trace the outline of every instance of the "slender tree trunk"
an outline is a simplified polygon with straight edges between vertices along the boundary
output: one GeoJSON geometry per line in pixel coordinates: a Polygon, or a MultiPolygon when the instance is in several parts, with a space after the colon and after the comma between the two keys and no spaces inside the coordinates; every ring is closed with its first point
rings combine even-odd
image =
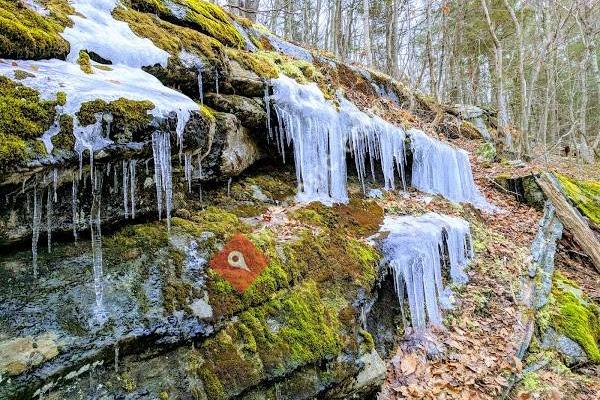
{"type": "Polygon", "coordinates": [[[512,150],[512,136],[510,132],[507,128],[508,120],[506,109],[504,92],[503,77],[503,50],[502,45],[497,36],[488,9],[487,0],[480,0],[490,34],[492,37],[494,44],[495,73],[497,86],[496,91],[496,101],[498,109],[498,128],[500,132],[504,137],[507,149],[512,150]]]}
{"type": "Polygon", "coordinates": [[[370,66],[372,65],[371,35],[370,34],[370,7],[369,0],[363,0],[363,43],[365,56],[364,63],[365,65],[370,66]]]}
{"type": "Polygon", "coordinates": [[[525,76],[524,59],[524,40],[521,25],[518,20],[512,7],[509,5],[508,0],[503,0],[504,5],[508,12],[515,27],[515,29],[518,39],[518,71],[520,86],[520,98],[521,110],[519,124],[520,122],[521,138],[521,153],[527,158],[529,154],[529,142],[528,131],[526,126],[527,102],[527,85],[525,76]]]}

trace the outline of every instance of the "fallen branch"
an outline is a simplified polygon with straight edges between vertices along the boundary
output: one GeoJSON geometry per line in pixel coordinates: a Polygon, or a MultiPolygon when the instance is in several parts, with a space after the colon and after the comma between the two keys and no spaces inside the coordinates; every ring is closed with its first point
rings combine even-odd
{"type": "Polygon", "coordinates": [[[544,193],[554,206],[558,217],[568,231],[570,231],[576,241],[582,249],[590,258],[596,270],[600,273],[600,242],[588,224],[579,213],[569,202],[563,192],[559,184],[553,176],[548,173],[543,173],[536,181],[544,193]]]}

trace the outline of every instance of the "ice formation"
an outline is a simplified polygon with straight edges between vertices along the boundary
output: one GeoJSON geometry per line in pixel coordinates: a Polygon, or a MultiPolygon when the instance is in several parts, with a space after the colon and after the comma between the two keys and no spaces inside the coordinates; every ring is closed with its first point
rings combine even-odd
{"type": "Polygon", "coordinates": [[[346,169],[345,152],[346,136],[340,125],[337,111],[332,104],[326,101],[322,93],[316,84],[300,85],[291,79],[283,76],[272,81],[274,106],[279,128],[278,143],[285,161],[285,144],[292,144],[293,148],[298,187],[298,197],[300,201],[344,202],[348,200],[346,189],[346,169]]]}
{"type": "MultiPolygon", "coordinates": [[[[365,179],[369,173],[376,180],[376,160],[380,164],[385,189],[392,190],[397,187],[396,180],[398,176],[402,189],[406,189],[407,184],[405,171],[406,161],[405,141],[409,137],[413,154],[412,175],[412,186],[426,192],[439,194],[454,202],[469,202],[480,208],[490,210],[494,209],[481,194],[475,185],[468,156],[464,150],[455,148],[430,137],[420,130],[412,129],[406,132],[376,116],[371,116],[361,111],[349,101],[338,95],[339,110],[326,100],[316,84],[302,85],[287,77],[283,76],[271,81],[273,88],[273,103],[278,123],[275,140],[285,162],[285,145],[292,146],[296,169],[299,201],[347,202],[347,183],[346,156],[347,150],[353,155],[360,180],[365,191],[365,179]],[[366,171],[368,158],[370,171],[366,171]]],[[[270,98],[265,94],[265,103],[270,98]]]]}
{"type": "Polygon", "coordinates": [[[192,189],[192,177],[193,173],[192,158],[192,154],[191,152],[187,152],[184,156],[184,176],[186,180],[188,187],[188,192],[191,193],[192,189]]]}
{"type": "Polygon", "coordinates": [[[92,203],[90,213],[90,226],[93,262],[94,289],[95,293],[95,303],[94,314],[95,320],[101,324],[106,321],[107,315],[104,306],[104,288],[103,265],[102,243],[101,224],[101,202],[102,182],[103,176],[101,172],[93,174],[94,178],[92,182],[92,203]]]}
{"type": "Polygon", "coordinates": [[[158,132],[153,132],[152,141],[155,171],[155,181],[157,197],[157,204],[159,219],[162,218],[163,200],[164,198],[164,207],[166,214],[168,228],[170,232],[170,221],[172,206],[172,181],[171,158],[171,153],[170,134],[167,132],[158,132]]]}
{"type": "Polygon", "coordinates": [[[38,275],[38,244],[39,240],[40,230],[42,219],[42,202],[40,198],[40,194],[38,193],[37,182],[34,187],[33,194],[33,209],[32,232],[32,260],[34,276],[36,279],[38,275]]]}
{"type": "Polygon", "coordinates": [[[114,64],[121,64],[136,68],[158,64],[166,68],[169,55],[166,51],[158,48],[148,39],[137,36],[130,28],[126,22],[115,20],[112,16],[112,11],[118,5],[118,0],[71,0],[70,4],[76,11],[75,15],[70,16],[74,25],[65,29],[62,35],[70,44],[70,52],[68,56],[68,61],[73,62],[78,59],[80,50],[84,50],[95,53],[104,59],[110,61],[114,64]],[[100,31],[103,37],[99,40],[98,35],[100,31]]]}
{"type": "Polygon", "coordinates": [[[413,129],[409,131],[413,156],[412,177],[412,186],[427,193],[439,194],[454,202],[467,202],[485,210],[491,207],[487,201],[482,195],[474,183],[471,167],[467,152],[461,149],[457,149],[430,137],[420,130],[413,129]]]}
{"type": "Polygon", "coordinates": [[[77,229],[78,211],[78,191],[77,189],[78,181],[75,173],[73,173],[72,184],[72,227],[74,240],[77,241],[78,237],[77,229]]]}
{"type": "Polygon", "coordinates": [[[51,253],[52,249],[52,244],[51,246],[52,238],[52,219],[53,209],[52,205],[53,201],[53,197],[52,192],[50,186],[48,186],[47,191],[46,215],[46,223],[47,241],[47,245],[48,253],[51,253]]]}
{"type": "Polygon", "coordinates": [[[467,280],[464,268],[473,256],[469,224],[462,219],[431,213],[419,216],[386,217],[380,231],[389,232],[382,245],[384,256],[390,267],[393,274],[395,288],[402,305],[405,295],[408,299],[412,327],[416,330],[422,330],[427,324],[442,325],[441,308],[449,308],[451,304],[451,291],[442,284],[442,266],[449,268],[451,278],[455,283],[464,284],[467,280]]]}

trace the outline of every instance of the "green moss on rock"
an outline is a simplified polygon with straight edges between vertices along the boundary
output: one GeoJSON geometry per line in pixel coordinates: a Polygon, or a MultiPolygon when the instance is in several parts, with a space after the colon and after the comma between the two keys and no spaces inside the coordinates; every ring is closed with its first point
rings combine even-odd
{"type": "Polygon", "coordinates": [[[290,293],[282,293],[264,305],[242,312],[236,322],[229,323],[225,329],[203,343],[198,351],[200,359],[204,361],[195,365],[198,375],[203,376],[205,388],[210,387],[220,390],[206,390],[209,399],[218,399],[236,394],[266,378],[278,376],[297,367],[332,358],[342,349],[342,341],[339,333],[340,325],[335,312],[323,300],[315,283],[306,280],[302,285],[295,287],[290,293]]]}
{"type": "Polygon", "coordinates": [[[596,181],[581,181],[570,178],[564,175],[557,174],[557,177],[569,198],[581,212],[595,224],[600,226],[600,182],[596,181]]]}
{"type": "Polygon", "coordinates": [[[66,0],[53,0],[49,2],[48,7],[51,12],[50,16],[44,17],[15,0],[0,0],[0,57],[16,59],[34,59],[65,58],[69,51],[69,43],[59,35],[68,22],[67,13],[72,13],[73,9],[68,4],[66,0]]]}
{"type": "Polygon", "coordinates": [[[600,308],[580,290],[574,282],[569,280],[557,272],[554,277],[552,292],[554,303],[552,319],[551,323],[556,329],[581,345],[591,360],[596,363],[600,363],[600,349],[598,345],[600,338],[600,308]]]}
{"type": "Polygon", "coordinates": [[[4,76],[0,76],[0,170],[20,165],[37,156],[46,154],[38,139],[50,127],[54,120],[57,101],[40,99],[39,92],[14,81],[4,76]]]}
{"type": "Polygon", "coordinates": [[[89,54],[85,51],[84,50],[80,50],[77,62],[79,64],[82,71],[87,74],[93,74],[93,70],[91,64],[91,60],[89,54]]]}

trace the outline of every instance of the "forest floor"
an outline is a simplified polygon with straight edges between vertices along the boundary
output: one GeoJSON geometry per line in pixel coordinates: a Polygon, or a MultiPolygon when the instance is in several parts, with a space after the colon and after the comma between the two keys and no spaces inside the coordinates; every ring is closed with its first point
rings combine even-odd
{"type": "MultiPolygon", "coordinates": [[[[522,362],[515,356],[524,337],[521,314],[527,310],[518,297],[526,278],[530,260],[530,247],[542,215],[540,211],[518,202],[513,194],[502,190],[493,181],[493,177],[503,174],[524,175],[543,169],[558,170],[586,178],[596,177],[593,167],[581,172],[581,167],[557,158],[552,160],[551,166],[534,163],[517,167],[507,164],[481,162],[475,155],[478,144],[472,141],[460,141],[459,145],[470,152],[476,182],[487,198],[503,210],[495,214],[486,214],[465,206],[460,214],[471,223],[475,245],[476,257],[469,271],[469,281],[463,288],[455,288],[457,306],[445,316],[444,327],[435,331],[424,341],[416,341],[408,335],[404,337],[389,364],[387,378],[379,399],[482,399],[503,398],[596,399],[600,397],[600,377],[598,369],[588,367],[575,371],[568,370],[558,359],[554,359],[537,372],[538,377],[535,386],[519,378],[512,388],[513,376],[522,378],[527,358],[522,362]],[[446,350],[432,357],[431,346],[446,350]]],[[[556,267],[580,284],[591,297],[598,299],[598,274],[585,262],[584,257],[573,257],[565,250],[565,246],[573,247],[566,238],[560,243],[556,267]]],[[[457,209],[437,197],[425,207],[430,211],[450,213],[448,208],[457,209]]]]}

